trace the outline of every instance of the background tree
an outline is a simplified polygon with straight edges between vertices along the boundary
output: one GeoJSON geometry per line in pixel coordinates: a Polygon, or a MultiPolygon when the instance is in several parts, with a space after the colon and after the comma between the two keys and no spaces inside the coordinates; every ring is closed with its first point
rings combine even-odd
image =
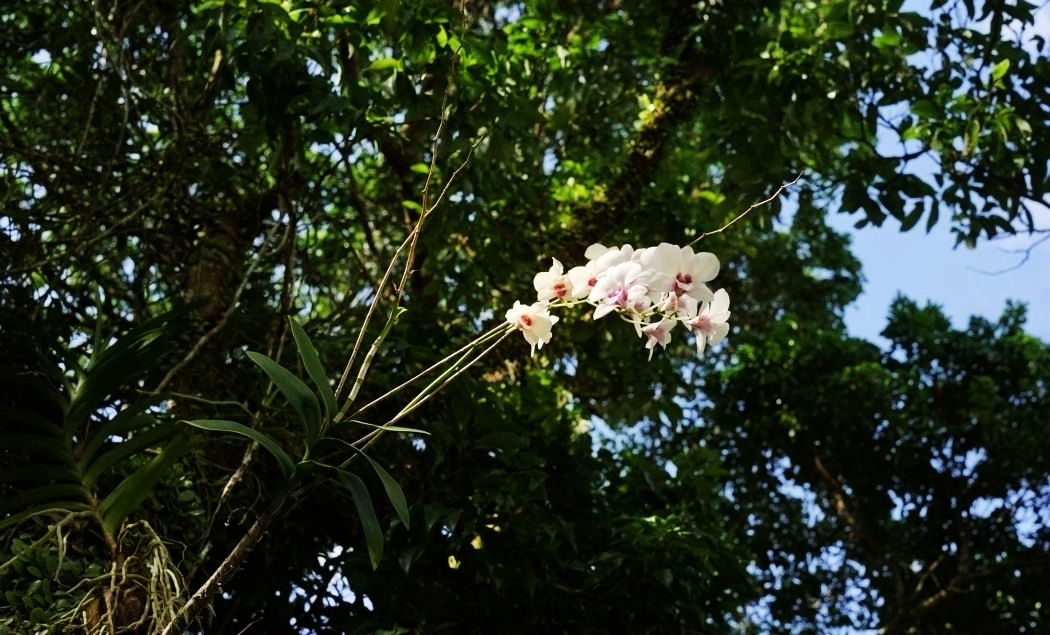
{"type": "Polygon", "coordinates": [[[1045,343],[1023,333],[1024,308],[1010,305],[997,324],[973,317],[968,330],[956,331],[935,306],[921,308],[902,297],[895,302],[884,334],[893,344],[886,350],[793,320],[783,326],[790,336],[743,342],[751,336],[737,337],[739,363],[704,382],[714,406],[707,414],[702,433],[710,444],[715,436],[728,472],[739,476],[729,482],[739,524],[751,539],[769,596],[765,625],[774,630],[883,627],[892,632],[917,631],[1032,632],[1045,622],[1047,591],[1028,586],[1047,575],[1046,474],[1050,465],[1037,440],[1046,433],[1048,350],[1045,343]],[[766,468],[758,479],[745,468],[758,464],[766,468]]]}
{"type": "MultiPolygon", "coordinates": [[[[935,2],[917,12],[888,1],[746,2],[729,3],[524,3],[354,2],[28,3],[0,10],[0,53],[8,71],[0,87],[2,302],[7,377],[18,390],[5,403],[1,573],[4,629],[156,630],[188,586],[199,584],[278,492],[279,466],[240,438],[195,433],[174,422],[185,417],[236,418],[295,446],[298,423],[243,350],[297,364],[285,317],[300,317],[330,369],[344,364],[387,263],[418,220],[432,161],[435,193],[450,182],[451,195],[425,224],[404,301],[409,310],[386,339],[362,396],[372,399],[500,319],[552,256],[576,264],[588,243],[688,243],[804,172],[793,215],[773,203],[699,245],[721,255],[736,327],[731,345],[699,362],[680,344],[646,364],[630,329],[596,328],[584,314],[565,316],[555,340],[533,360],[512,340],[411,419],[428,438],[383,438],[374,456],[400,480],[412,503],[411,531],[381,505],[388,546],[378,572],[372,572],[354,506],[341,490],[319,488],[297,499],[215,606],[205,630],[234,631],[265,618],[268,630],[362,631],[668,632],[837,625],[843,613],[897,631],[939,631],[958,620],[975,629],[1037,629],[1047,623],[1047,599],[1037,583],[1048,551],[1045,516],[1009,521],[1047,495],[1047,465],[1036,452],[1046,437],[1046,346],[1022,334],[1023,314],[1010,307],[999,325],[974,323],[979,338],[952,331],[933,310],[896,304],[889,352],[845,337],[841,312],[860,291],[859,265],[823,219],[829,209],[858,214],[859,224],[945,222],[968,244],[1003,232],[1039,231],[1031,206],[1047,202],[1048,62],[1031,3],[935,2]],[[86,446],[108,459],[87,478],[86,446]],[[179,582],[162,593],[148,584],[166,576],[179,582]],[[584,432],[585,424],[616,430],[611,438],[584,432]]],[[[398,407],[385,404],[370,414],[380,423],[398,407]]]]}

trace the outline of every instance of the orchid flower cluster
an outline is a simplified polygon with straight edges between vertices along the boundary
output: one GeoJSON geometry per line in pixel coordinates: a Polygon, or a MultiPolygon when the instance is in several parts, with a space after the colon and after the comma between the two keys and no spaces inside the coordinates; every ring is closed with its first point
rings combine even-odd
{"type": "Polygon", "coordinates": [[[586,264],[565,271],[562,263],[554,258],[552,268],[533,277],[538,300],[528,306],[517,302],[506,314],[507,323],[522,333],[534,352],[551,340],[552,328],[559,318],[550,314],[550,309],[584,303],[594,306],[593,318],[597,320],[614,313],[633,324],[638,335],[645,338],[650,360],[657,344],[665,348],[670,341],[672,330],[680,323],[695,336],[698,352],[702,354],[707,345],[719,343],[729,332],[729,295],[724,289],[713,291],[706,285],[716,277],[720,266],[716,256],[708,252],[694,253],[691,247],[662,243],[657,246],[635,249],[630,245],[609,248],[599,244],[591,245],[585,252],[586,264]]]}

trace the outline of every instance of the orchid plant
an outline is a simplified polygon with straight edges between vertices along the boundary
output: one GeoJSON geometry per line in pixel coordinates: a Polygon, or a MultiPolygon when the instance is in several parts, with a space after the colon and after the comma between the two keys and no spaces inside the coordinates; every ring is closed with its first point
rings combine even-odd
{"type": "Polygon", "coordinates": [[[657,345],[665,348],[679,322],[694,337],[699,354],[728,335],[729,295],[724,289],[712,291],[708,285],[719,273],[720,263],[714,253],[693,251],[692,245],[707,236],[724,231],[759,206],[769,203],[796,180],[782,185],[771,197],[748,208],[718,229],[703,233],[685,247],[666,243],[640,249],[627,245],[612,248],[595,243],[585,250],[586,263],[568,270],[555,258],[550,269],[536,274],[533,280],[537,300],[527,305],[518,301],[504,314],[506,319],[407,380],[363,405],[356,403],[381,344],[406,309],[402,306],[403,292],[412,269],[417,243],[425,220],[446,198],[450,186],[482,138],[477,139],[434,201],[429,194],[444,119],[442,115],[435,141],[421,212],[412,231],[396,251],[376,289],[344,371],[334,391],[309,336],[292,317],[288,322],[304,368],[317,389],[316,393],[288,369],[260,353],[249,353],[298,413],[304,425],[304,447],[298,457],[289,456],[276,441],[258,429],[226,420],[197,420],[185,422],[198,428],[248,437],[276,458],[289,485],[259,517],[211,576],[167,624],[161,635],[173,635],[197,616],[238,569],[253,546],[259,542],[293,492],[306,492],[308,480],[334,476],[349,489],[359,514],[373,567],[379,566],[384,536],[364,481],[347,468],[362,456],[378,476],[399,518],[407,527],[410,521],[406,498],[395,478],[364,452],[386,432],[428,434],[424,431],[401,426],[401,422],[515,332],[521,332],[533,354],[552,340],[552,327],[560,320],[550,310],[585,304],[593,306],[594,321],[613,313],[633,325],[652,357],[657,345]],[[425,378],[430,380],[384,423],[364,421],[363,414],[425,378]],[[358,364],[357,359],[365,334],[388,284],[393,288],[393,301],[382,329],[358,364]],[[401,263],[400,283],[393,284],[394,270],[401,263]]]}

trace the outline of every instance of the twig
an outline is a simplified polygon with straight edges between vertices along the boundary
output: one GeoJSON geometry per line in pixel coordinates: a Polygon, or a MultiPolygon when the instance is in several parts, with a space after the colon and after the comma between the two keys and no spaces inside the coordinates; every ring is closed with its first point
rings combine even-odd
{"type": "Polygon", "coordinates": [[[467,152],[467,156],[461,164],[455,169],[450,177],[443,187],[437,199],[427,212],[428,214],[436,208],[444,199],[451,185],[455,180],[459,173],[466,167],[470,160],[473,152],[480,143],[486,138],[487,134],[482,134],[473,142],[467,152]]]}
{"type": "Polygon", "coordinates": [[[400,313],[396,305],[395,309],[388,319],[382,330],[372,343],[362,362],[344,406],[333,420],[336,424],[353,404],[360,390],[363,385],[372,361],[377,353],[382,343],[395,323],[400,313]]]}
{"type": "Polygon", "coordinates": [[[32,543],[27,548],[4,563],[0,564],[0,573],[11,566],[22,557],[22,553],[27,553],[35,549],[43,544],[50,539],[52,534],[60,531],[62,527],[77,518],[93,516],[95,512],[88,509],[88,511],[70,512],[63,518],[51,526],[43,536],[32,543]]]}
{"type": "MultiPolygon", "coordinates": [[[[425,220],[436,206],[429,206],[429,192],[436,169],[439,152],[441,136],[447,123],[447,104],[453,83],[458,56],[458,52],[452,57],[450,74],[442,98],[437,129],[432,140],[431,153],[431,160],[421,197],[422,209],[420,216],[409,236],[408,252],[401,280],[396,290],[394,302],[395,306],[399,305],[414,263],[416,246],[425,220]]],[[[451,177],[445,187],[452,181],[451,177]]]]}
{"type": "MultiPolygon", "coordinates": [[[[251,411],[241,402],[233,400],[214,400],[201,397],[196,395],[171,391],[168,391],[164,394],[183,399],[218,406],[235,406],[250,416],[254,415],[251,411]]],[[[155,392],[140,390],[139,393],[146,395],[152,395],[156,394],[155,392]]]]}
{"type": "Polygon", "coordinates": [[[413,235],[409,235],[402,243],[395,252],[390,261],[378,286],[375,290],[363,323],[359,330],[353,349],[336,388],[335,397],[338,399],[352,370],[353,365],[360,348],[367,327],[377,306],[382,289],[386,286],[400,254],[407,246],[413,235]]]}
{"type": "Polygon", "coordinates": [[[752,205],[717,230],[706,232],[702,234],[686,245],[691,246],[708,236],[720,233],[744,217],[753,210],[769,203],[776,199],[784,190],[798,182],[803,175],[802,172],[791,181],[783,184],[768,198],[752,205]]]}
{"type": "MultiPolygon", "coordinates": [[[[368,326],[377,306],[383,289],[386,285],[401,253],[407,248],[408,250],[400,280],[395,290],[393,305],[395,309],[391,313],[387,326],[371,347],[359,371],[346,406],[342,410],[347,410],[357,395],[368,369],[368,364],[376,351],[390,324],[398,313],[396,309],[399,305],[413,268],[416,247],[425,220],[444,199],[452,183],[469,162],[473,151],[485,136],[479,137],[471,146],[466,157],[448,179],[433,206],[429,202],[429,192],[436,169],[441,136],[447,121],[447,104],[453,81],[451,78],[446,86],[442,101],[438,127],[434,135],[431,152],[431,161],[422,194],[422,210],[412,230],[395,252],[374,294],[364,321],[359,331],[355,344],[336,389],[334,396],[338,399],[348,379],[368,326]]],[[[455,67],[457,57],[453,57],[453,72],[455,67]]]]}
{"type": "MultiPolygon", "coordinates": [[[[431,162],[427,175],[422,195],[422,212],[408,235],[394,253],[378,286],[374,291],[373,298],[357,336],[356,341],[335,392],[335,398],[338,400],[352,369],[368,326],[379,302],[383,289],[386,285],[401,253],[408,247],[408,254],[400,282],[395,291],[394,306],[399,305],[407,279],[411,272],[416,243],[421,232],[422,225],[429,213],[428,206],[429,187],[436,169],[437,154],[440,136],[445,126],[447,101],[453,79],[450,77],[443,95],[437,131],[434,136],[431,154],[431,162]]],[[[367,369],[364,362],[355,381],[355,388],[359,386],[367,369]]],[[[348,408],[352,401],[348,399],[348,404],[344,408],[348,408]]],[[[375,342],[369,352],[376,348],[375,342]]],[[[453,57],[453,70],[456,57],[453,57]]]]}
{"type": "Polygon", "coordinates": [[[971,270],[985,275],[994,276],[1010,272],[1018,269],[1028,262],[1035,247],[1050,239],[1050,234],[1047,234],[1032,243],[1024,249],[1004,250],[1006,253],[1023,254],[1021,260],[1014,265],[998,270],[986,270],[969,267],[967,268],[971,270]]]}
{"type": "Polygon", "coordinates": [[[277,516],[285,500],[285,494],[279,494],[267,509],[263,511],[230,553],[209,578],[193,595],[177,614],[164,628],[160,635],[174,635],[183,631],[211,601],[225,583],[229,581],[240,568],[251,551],[262,539],[277,516]]]}

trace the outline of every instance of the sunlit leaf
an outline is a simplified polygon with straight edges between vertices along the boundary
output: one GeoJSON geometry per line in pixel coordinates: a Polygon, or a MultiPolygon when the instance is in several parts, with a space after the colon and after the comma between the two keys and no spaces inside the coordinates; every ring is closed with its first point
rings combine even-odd
{"type": "Polygon", "coordinates": [[[991,77],[993,82],[996,82],[1000,80],[1006,75],[1010,68],[1010,59],[1003,59],[994,66],[992,70],[991,77]]]}

